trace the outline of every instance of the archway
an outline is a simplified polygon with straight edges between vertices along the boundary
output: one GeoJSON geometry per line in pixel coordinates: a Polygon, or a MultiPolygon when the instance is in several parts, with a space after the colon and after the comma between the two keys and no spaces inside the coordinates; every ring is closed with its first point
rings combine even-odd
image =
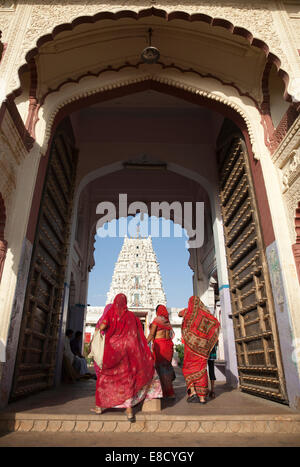
{"type": "MultiPolygon", "coordinates": [[[[127,63],[122,62],[110,67],[106,64],[94,74],[92,72],[58,84],[55,88],[43,95],[44,101],[36,101],[31,109],[37,110],[39,105],[43,104],[40,121],[34,126],[37,113],[31,113],[28,122],[31,127],[32,135],[36,134],[36,139],[46,156],[42,163],[46,166],[45,162],[52,157],[50,148],[55,146],[55,130],[66,116],[83,107],[89,106],[115,98],[148,90],[155,91],[191,102],[199,106],[212,106],[215,111],[235,122],[239,127],[247,145],[239,144],[239,152],[248,153],[250,167],[247,167],[247,175],[252,171],[254,191],[261,187],[258,198],[259,210],[263,206],[264,215],[258,220],[262,228],[262,238],[266,240],[274,235],[265,191],[260,163],[255,162],[255,158],[259,159],[261,153],[266,154],[266,149],[263,143],[265,135],[261,120],[261,113],[253,99],[247,92],[243,93],[235,86],[208,74],[203,75],[194,68],[188,67],[183,67],[181,63],[161,63],[150,69],[148,65],[127,63]],[[100,74],[102,79],[100,88],[97,82],[100,74]]],[[[37,222],[37,212],[33,210],[30,217],[29,226],[30,239],[34,239],[37,222]]],[[[231,143],[236,137],[236,128],[234,139],[229,131],[223,140],[220,148],[227,145],[227,150],[231,151],[231,145],[224,142],[226,138],[231,138],[231,143]]],[[[224,291],[228,286],[228,281],[221,282],[224,291]]],[[[53,377],[53,369],[55,365],[52,362],[50,372],[53,377]]],[[[184,161],[182,165],[186,171],[191,169],[185,166],[184,161]]],[[[252,381],[259,378],[254,374],[252,381]]],[[[220,231],[220,224],[214,228],[220,231]]],[[[272,379],[270,374],[266,378],[272,379]]],[[[275,392],[269,396],[274,397],[275,392]]],[[[281,386],[283,382],[281,377],[281,386]]]]}
{"type": "MultiPolygon", "coordinates": [[[[266,322],[266,316],[272,315],[272,296],[263,286],[267,297],[262,296],[259,302],[247,299],[254,284],[261,293],[262,285],[269,280],[263,262],[259,257],[264,253],[257,240],[257,233],[260,229],[260,223],[250,208],[255,201],[250,184],[251,177],[246,146],[236,126],[233,134],[225,119],[222,128],[226,133],[226,138],[220,133],[218,166],[220,171],[223,209],[227,202],[230,206],[229,213],[223,212],[224,224],[229,225],[225,216],[232,218],[232,207],[239,212],[240,224],[230,228],[230,233],[225,230],[225,243],[234,245],[234,252],[238,251],[238,257],[233,259],[237,281],[229,275],[230,287],[240,289],[240,306],[234,305],[234,324],[237,348],[243,347],[238,354],[241,379],[249,383],[241,385],[244,390],[254,393],[261,393],[266,397],[284,401],[285,399],[278,348],[271,343],[277,342],[276,328],[270,319],[262,333],[258,332],[266,322]],[[250,322],[255,331],[245,325],[242,333],[240,321],[244,319],[244,314],[251,315],[250,322]],[[263,371],[257,370],[254,355],[262,357],[257,365],[262,365],[263,371]],[[248,233],[251,238],[251,245],[247,244],[248,233]],[[245,272],[243,277],[239,277],[239,270],[245,272]],[[265,391],[260,382],[263,378],[265,385],[265,391]],[[241,302],[245,294],[247,303],[241,302]],[[266,307],[267,312],[261,312],[261,308],[266,307]]],[[[36,383],[38,387],[49,384],[55,370],[57,344],[61,322],[59,318],[59,308],[69,252],[65,243],[59,248],[54,234],[57,224],[57,216],[68,222],[66,216],[68,210],[61,211],[64,201],[70,205],[74,188],[70,178],[69,201],[64,199],[67,192],[64,178],[67,172],[73,173],[76,167],[75,159],[72,164],[67,143],[70,138],[70,131],[62,121],[68,132],[63,141],[58,141],[62,132],[60,127],[54,137],[50,151],[46,182],[35,239],[35,245],[25,306],[29,311],[30,321],[24,320],[19,347],[19,358],[17,362],[14,392],[15,397],[25,390],[31,391],[36,377],[34,369],[39,366],[40,371],[38,376],[42,381],[36,383]],[[49,270],[54,272],[53,259],[57,261],[60,254],[57,273],[57,284],[51,284],[49,270]],[[35,363],[36,353],[31,350],[41,345],[40,351],[45,359],[44,369],[40,361],[35,363]],[[24,365],[26,361],[28,372],[24,385],[24,365]],[[44,328],[36,329],[37,320],[44,328]],[[46,339],[42,339],[38,335],[46,333],[46,339]],[[42,310],[47,319],[40,319],[42,310]],[[67,161],[72,165],[66,170],[67,161]],[[52,221],[49,216],[48,212],[52,212],[52,221]],[[52,313],[47,312],[47,307],[51,309],[52,313]]],[[[210,199],[197,183],[172,172],[172,179],[160,161],[128,160],[123,152],[124,163],[121,170],[106,176],[101,182],[97,179],[86,186],[86,192],[81,192],[87,202],[83,206],[83,212],[89,212],[86,229],[89,233],[99,200],[111,200],[118,206],[117,194],[129,193],[129,201],[142,200],[146,206],[150,201],[161,200],[161,196],[170,203],[179,198],[182,204],[189,201],[203,200],[208,210],[207,218],[211,218],[210,206],[215,194],[210,193],[210,199]]],[[[93,140],[93,131],[88,121],[89,130],[86,136],[79,134],[75,123],[77,116],[72,116],[74,132],[77,136],[77,142],[88,136],[89,140],[93,140]]],[[[78,174],[88,164],[82,144],[82,155],[79,159],[78,174]]],[[[67,242],[68,231],[66,223],[62,231],[67,242]]],[[[83,258],[90,258],[87,249],[80,253],[83,258]]],[[[129,120],[131,125],[135,114],[136,110],[129,120]]],[[[196,259],[195,265],[198,277],[198,263],[196,259]]],[[[107,120],[109,114],[106,108],[105,114],[107,120]]],[[[224,260],[218,269],[224,268],[224,260]]],[[[110,158],[115,157],[111,150],[110,158]]],[[[145,148],[151,148],[148,142],[145,148]]],[[[212,234],[213,226],[210,220],[212,234]]],[[[125,129],[125,136],[129,132],[125,129]]],[[[197,251],[202,253],[198,246],[197,251]]]]}

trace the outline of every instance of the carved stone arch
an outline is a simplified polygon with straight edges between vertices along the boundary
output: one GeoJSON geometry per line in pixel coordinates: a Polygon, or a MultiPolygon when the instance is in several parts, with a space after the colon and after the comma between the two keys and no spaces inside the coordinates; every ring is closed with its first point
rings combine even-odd
{"type": "MultiPolygon", "coordinates": [[[[64,23],[60,23],[61,16],[53,17],[49,24],[49,29],[39,30],[37,26],[34,37],[24,45],[24,51],[20,61],[22,64],[18,71],[19,75],[19,88],[12,91],[11,95],[16,96],[22,92],[22,73],[27,72],[30,76],[29,97],[29,106],[26,124],[26,128],[30,135],[35,139],[35,126],[39,117],[39,110],[48,94],[57,91],[63,85],[88,76],[99,76],[99,74],[87,68],[80,77],[65,76],[65,81],[59,83],[57,87],[49,86],[47,92],[39,94],[38,90],[39,84],[38,70],[36,61],[43,46],[48,46],[58,38],[61,33],[76,33],[76,28],[88,25],[102,25],[109,21],[118,22],[129,20],[135,22],[147,20],[163,21],[169,28],[179,21],[187,25],[202,25],[216,31],[223,30],[228,34],[228,39],[234,42],[244,41],[249,47],[262,52],[266,58],[266,67],[261,80],[260,86],[263,99],[258,105],[261,116],[261,122],[264,127],[266,144],[274,151],[280,137],[274,130],[268,107],[268,78],[269,72],[272,65],[276,68],[278,75],[284,84],[283,91],[283,98],[289,102],[293,101],[287,90],[289,79],[288,70],[284,70],[283,61],[279,51],[274,48],[274,44],[267,44],[262,38],[256,37],[256,33],[240,25],[238,16],[218,17],[213,9],[209,12],[203,8],[195,13],[187,7],[186,10],[172,11],[168,8],[146,8],[132,7],[132,9],[116,11],[114,7],[100,12],[96,6],[87,6],[84,17],[81,8],[77,10],[78,16],[76,16],[76,9],[66,15],[64,23]]],[[[238,86],[236,82],[231,84],[238,86]]],[[[135,62],[133,66],[139,64],[135,62]]]]}
{"type": "Polygon", "coordinates": [[[7,246],[7,242],[4,237],[4,232],[6,220],[6,212],[4,200],[1,193],[0,194],[0,281],[1,283],[2,274],[4,266],[5,258],[6,258],[7,246]]]}
{"type": "Polygon", "coordinates": [[[199,104],[207,107],[220,113],[234,121],[243,133],[247,134],[247,138],[251,147],[251,151],[255,159],[259,159],[261,154],[268,151],[264,143],[264,130],[260,123],[260,114],[258,108],[249,96],[243,95],[234,87],[229,84],[222,84],[209,77],[203,77],[191,70],[181,69],[173,65],[165,67],[158,65],[151,73],[142,66],[134,67],[127,64],[117,69],[104,69],[100,85],[98,77],[92,77],[87,80],[65,84],[62,88],[48,96],[43,107],[43,115],[38,122],[37,131],[37,141],[41,148],[42,153],[46,153],[50,139],[59,123],[68,115],[82,107],[87,107],[96,103],[108,100],[117,95],[119,97],[148,89],[158,90],[167,94],[176,95],[184,100],[193,101],[197,100],[199,104]]]}
{"type": "MultiPolygon", "coordinates": [[[[23,71],[28,70],[32,65],[32,61],[38,54],[41,46],[54,40],[59,33],[73,31],[77,27],[86,24],[91,24],[100,23],[109,20],[115,21],[129,19],[137,21],[146,18],[152,17],[161,19],[170,24],[172,21],[181,20],[188,23],[203,23],[214,29],[222,28],[235,37],[243,38],[251,46],[263,51],[269,62],[276,66],[279,75],[285,83],[284,98],[290,100],[290,96],[287,91],[287,87],[289,80],[288,72],[282,68],[282,57],[278,56],[278,52],[273,53],[272,48],[263,40],[257,37],[248,29],[238,24],[233,24],[238,22],[238,18],[223,18],[204,13],[203,11],[191,12],[183,10],[170,11],[167,9],[158,8],[154,7],[128,10],[108,11],[99,11],[99,8],[90,7],[84,16],[73,17],[69,15],[65,23],[60,23],[54,19],[54,27],[50,30],[43,31],[42,35],[32,38],[28,44],[36,46],[29,48],[26,43],[23,59],[25,61],[18,71],[20,77],[23,71]]],[[[20,88],[13,90],[14,94],[20,92],[20,88]]]]}

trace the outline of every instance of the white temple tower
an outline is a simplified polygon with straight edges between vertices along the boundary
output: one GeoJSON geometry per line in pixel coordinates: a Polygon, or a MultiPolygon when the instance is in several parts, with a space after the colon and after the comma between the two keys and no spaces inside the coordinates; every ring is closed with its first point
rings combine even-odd
{"type": "Polygon", "coordinates": [[[115,266],[110,289],[107,295],[107,303],[112,303],[115,296],[119,293],[123,293],[127,296],[128,308],[141,318],[144,325],[150,324],[157,305],[160,304],[166,305],[166,297],[163,289],[159,265],[156,255],[153,249],[151,237],[143,238],[138,236],[134,238],[125,237],[124,242],[115,266]]]}

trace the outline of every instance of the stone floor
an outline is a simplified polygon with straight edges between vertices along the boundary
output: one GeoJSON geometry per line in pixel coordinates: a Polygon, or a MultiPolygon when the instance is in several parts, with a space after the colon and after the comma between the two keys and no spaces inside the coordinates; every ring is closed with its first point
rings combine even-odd
{"type": "MultiPolygon", "coordinates": [[[[176,395],[176,401],[163,401],[160,415],[167,416],[192,416],[196,415],[213,416],[266,415],[285,415],[297,413],[285,405],[274,402],[242,392],[237,389],[233,389],[222,382],[216,383],[216,398],[209,401],[206,405],[194,404],[188,404],[186,401],[186,388],[181,369],[177,367],[176,372],[177,377],[173,384],[176,395]]],[[[0,411],[0,415],[4,413],[26,413],[37,414],[86,415],[91,414],[90,409],[94,407],[94,398],[96,382],[92,379],[78,381],[74,384],[63,384],[57,388],[41,392],[39,394],[30,396],[8,405],[6,409],[0,411]]],[[[109,415],[123,415],[125,410],[119,409],[105,410],[104,414],[109,415]]],[[[142,414],[138,410],[137,415],[142,414]]]]}
{"type": "Polygon", "coordinates": [[[130,424],[126,419],[124,410],[111,409],[98,416],[89,410],[94,406],[95,379],[83,380],[71,385],[64,384],[57,388],[42,392],[10,404],[0,414],[0,446],[70,446],[211,446],[300,446],[300,411],[295,411],[284,405],[234,390],[222,382],[216,384],[216,398],[205,405],[187,403],[185,386],[181,370],[177,369],[177,377],[174,384],[177,399],[173,402],[162,401],[162,411],[149,413],[142,411],[140,406],[136,410],[136,423],[130,424]]]}

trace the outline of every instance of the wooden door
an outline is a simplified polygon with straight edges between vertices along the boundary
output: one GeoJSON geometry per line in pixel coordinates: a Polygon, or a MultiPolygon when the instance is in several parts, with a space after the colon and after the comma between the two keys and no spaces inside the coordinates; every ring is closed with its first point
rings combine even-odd
{"type": "Polygon", "coordinates": [[[219,171],[220,181],[220,196],[225,238],[234,331],[240,382],[240,388],[244,391],[284,403],[287,401],[274,308],[272,292],[270,284],[267,262],[266,262],[258,212],[245,143],[241,137],[234,137],[227,145],[219,171]]]}
{"type": "Polygon", "coordinates": [[[70,226],[76,170],[77,156],[71,125],[64,123],[57,131],[51,147],[48,166],[40,208],[26,293],[12,390],[11,400],[52,386],[54,381],[57,352],[58,337],[62,313],[62,297],[63,293],[70,232],[70,226]]]}

